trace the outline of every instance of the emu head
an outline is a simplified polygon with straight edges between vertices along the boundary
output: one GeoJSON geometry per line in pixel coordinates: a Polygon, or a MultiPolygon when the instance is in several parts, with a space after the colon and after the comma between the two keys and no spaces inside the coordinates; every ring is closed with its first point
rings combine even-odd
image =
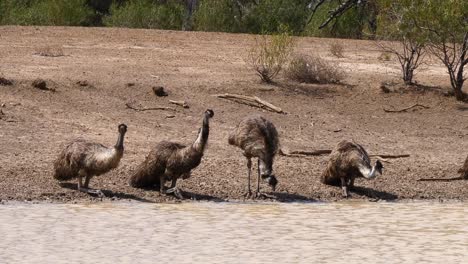
{"type": "Polygon", "coordinates": [[[211,118],[215,115],[214,114],[213,110],[209,109],[208,108],[205,112],[205,115],[210,118],[211,118]]]}
{"type": "Polygon", "coordinates": [[[118,130],[120,134],[125,134],[127,131],[127,125],[123,124],[121,124],[118,126],[118,130]]]}
{"type": "Polygon", "coordinates": [[[375,164],[375,168],[378,173],[380,174],[378,175],[382,175],[383,165],[380,161],[381,160],[377,160],[375,164]]]}

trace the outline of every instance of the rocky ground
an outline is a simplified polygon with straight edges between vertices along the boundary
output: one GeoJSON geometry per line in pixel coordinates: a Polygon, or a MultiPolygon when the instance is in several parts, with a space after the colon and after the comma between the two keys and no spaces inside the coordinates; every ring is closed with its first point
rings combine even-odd
{"type": "MultiPolygon", "coordinates": [[[[399,69],[396,59],[384,60],[375,43],[370,41],[297,38],[296,53],[318,55],[341,66],[347,75],[341,85],[310,85],[293,83],[281,77],[275,85],[262,84],[246,62],[249,45],[255,44],[253,35],[102,28],[54,27],[10,27],[0,27],[0,76],[12,81],[12,85],[0,85],[0,201],[37,201],[70,202],[97,201],[101,199],[76,191],[76,181],[60,183],[52,178],[53,162],[62,144],[80,136],[110,146],[117,140],[117,124],[128,124],[124,156],[118,169],[92,179],[90,186],[104,191],[108,199],[125,199],[156,202],[175,201],[175,197],[162,195],[156,190],[143,190],[130,187],[127,182],[133,170],[157,142],[168,139],[188,144],[195,140],[204,110],[209,108],[214,110],[208,148],[202,162],[189,179],[179,181],[179,185],[188,199],[221,201],[242,200],[246,185],[246,162],[240,151],[227,144],[227,135],[241,119],[250,114],[261,114],[274,122],[280,133],[282,149],[286,151],[298,150],[331,149],[341,140],[348,139],[361,143],[371,154],[410,154],[407,158],[384,160],[384,175],[372,181],[356,180],[356,189],[351,192],[352,199],[447,199],[466,200],[468,196],[468,181],[420,182],[419,178],[446,178],[456,176],[468,152],[468,105],[444,95],[449,90],[449,81],[444,68],[433,59],[416,74],[417,86],[388,85],[392,91],[383,93],[381,83],[399,83],[399,69]],[[279,114],[213,97],[221,92],[257,96],[285,110],[288,114],[279,114]],[[329,46],[336,40],[344,46],[344,58],[332,57],[329,46]],[[126,104],[137,107],[175,107],[177,111],[133,111],[126,104]],[[170,94],[166,97],[156,97],[151,88],[155,86],[163,86],[170,94]],[[404,112],[390,113],[382,109],[401,109],[419,103],[429,108],[416,107],[404,112]],[[46,89],[33,88],[32,83],[37,78],[45,79],[46,89]],[[169,100],[186,100],[190,109],[169,104],[169,100]]],[[[312,157],[277,157],[274,166],[279,182],[277,190],[269,199],[280,201],[332,201],[342,199],[340,188],[320,184],[319,177],[327,161],[327,155],[312,157]]],[[[263,184],[262,189],[269,192],[268,186],[263,184]]]]}

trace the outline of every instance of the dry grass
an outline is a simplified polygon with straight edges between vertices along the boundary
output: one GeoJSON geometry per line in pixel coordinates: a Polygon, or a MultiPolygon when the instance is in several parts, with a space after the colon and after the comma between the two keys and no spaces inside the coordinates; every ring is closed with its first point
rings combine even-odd
{"type": "Polygon", "coordinates": [[[382,61],[390,61],[391,59],[391,53],[387,52],[383,52],[379,55],[378,59],[382,61]]]}
{"type": "Polygon", "coordinates": [[[34,54],[36,55],[50,57],[60,57],[65,55],[61,46],[45,46],[37,49],[36,50],[34,54]]]}
{"type": "Polygon", "coordinates": [[[285,73],[286,77],[291,80],[303,83],[339,83],[345,76],[343,71],[339,67],[336,63],[322,59],[322,58],[314,56],[297,55],[291,60],[290,64],[285,73]]]}
{"type": "Polygon", "coordinates": [[[343,45],[337,42],[335,42],[330,45],[330,53],[334,56],[338,58],[344,58],[344,49],[343,45]]]}

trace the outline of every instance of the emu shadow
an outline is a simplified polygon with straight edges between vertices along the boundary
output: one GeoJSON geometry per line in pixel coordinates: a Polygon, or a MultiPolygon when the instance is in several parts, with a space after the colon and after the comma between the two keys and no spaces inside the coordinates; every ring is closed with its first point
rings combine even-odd
{"type": "Polygon", "coordinates": [[[349,190],[352,192],[370,198],[377,198],[383,200],[394,200],[398,199],[398,196],[394,194],[383,191],[379,191],[371,188],[359,186],[355,186],[349,190]]]}
{"type": "MultiPolygon", "coordinates": [[[[142,198],[138,197],[134,195],[121,192],[117,192],[109,190],[105,190],[101,189],[101,190],[107,198],[112,197],[116,197],[120,199],[126,199],[135,200],[141,202],[153,203],[152,201],[142,198]]],[[[77,184],[75,183],[66,182],[62,182],[58,184],[64,188],[77,191],[77,184]]],[[[90,196],[97,197],[97,195],[91,194],[89,194],[90,196]]]]}
{"type": "Polygon", "coordinates": [[[204,194],[200,194],[183,190],[181,192],[185,199],[189,200],[203,201],[220,202],[224,202],[227,200],[218,197],[204,194]]]}
{"type": "Polygon", "coordinates": [[[274,192],[271,194],[276,201],[285,203],[298,202],[298,201],[303,202],[313,202],[317,201],[313,199],[312,198],[297,194],[275,192],[274,192]]]}

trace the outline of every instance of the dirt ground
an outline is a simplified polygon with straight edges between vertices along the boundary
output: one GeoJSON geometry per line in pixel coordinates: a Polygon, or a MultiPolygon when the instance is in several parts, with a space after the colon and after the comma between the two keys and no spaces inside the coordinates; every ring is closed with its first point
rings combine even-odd
{"type": "MultiPolygon", "coordinates": [[[[130,187],[128,181],[132,171],[158,141],[167,140],[189,143],[195,140],[204,109],[214,109],[208,148],[200,166],[192,172],[192,178],[177,182],[188,199],[222,201],[242,200],[246,185],[246,161],[239,150],[227,144],[227,135],[243,117],[253,114],[261,114],[274,122],[279,131],[282,148],[287,151],[296,150],[331,149],[341,140],[346,139],[361,143],[372,154],[410,154],[409,158],[391,159],[384,162],[384,175],[372,181],[357,180],[350,199],[393,200],[416,199],[447,199],[466,200],[468,196],[468,181],[434,182],[419,182],[419,178],[455,177],[468,153],[468,105],[443,95],[450,87],[444,68],[434,60],[417,72],[416,79],[422,86],[403,89],[399,92],[383,93],[380,88],[382,82],[399,82],[399,70],[395,57],[388,61],[379,60],[381,53],[372,41],[297,38],[297,53],[319,55],[340,65],[347,74],[341,85],[314,85],[296,84],[280,78],[275,86],[263,84],[245,62],[249,45],[255,42],[252,35],[213,33],[101,28],[55,27],[9,27],[0,27],[0,75],[13,81],[13,85],[0,86],[0,201],[37,201],[70,202],[97,201],[101,199],[76,191],[76,180],[64,183],[57,182],[52,176],[53,162],[62,144],[80,136],[111,147],[117,139],[117,124],[128,124],[124,155],[119,168],[91,180],[91,187],[102,189],[107,196],[104,200],[125,199],[156,202],[175,201],[175,197],[162,195],[156,190],[143,190],[130,187]],[[278,114],[214,97],[217,93],[232,93],[257,96],[285,110],[288,114],[278,114]],[[178,111],[151,111],[137,112],[126,107],[126,103],[141,107],[175,106],[178,111]],[[329,47],[335,40],[343,44],[345,57],[338,59],[330,54],[329,47]],[[387,113],[383,109],[400,109],[416,103],[422,104],[430,108],[416,108],[400,113],[387,113]],[[30,84],[37,78],[44,79],[53,91],[35,89],[30,84]],[[152,86],[165,86],[169,97],[155,97],[152,86]],[[168,100],[186,100],[191,107],[186,109],[169,104],[168,100]]],[[[319,177],[327,161],[327,155],[314,157],[276,157],[274,167],[279,182],[277,192],[269,194],[277,201],[333,201],[342,199],[340,188],[320,184],[319,177]]],[[[266,184],[262,184],[262,190],[271,191],[266,184]]]]}

